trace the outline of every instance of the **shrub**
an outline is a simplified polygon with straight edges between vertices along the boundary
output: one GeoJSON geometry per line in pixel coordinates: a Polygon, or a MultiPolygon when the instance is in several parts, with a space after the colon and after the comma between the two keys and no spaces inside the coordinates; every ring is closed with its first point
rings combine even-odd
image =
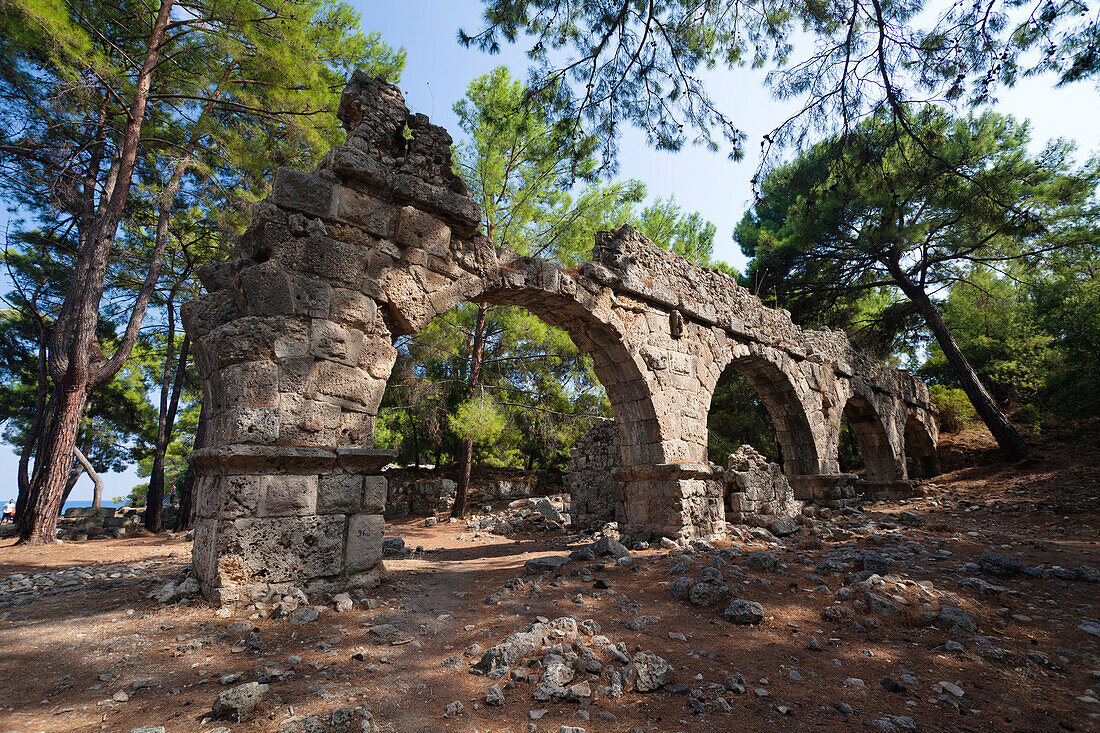
{"type": "Polygon", "coordinates": [[[1027,404],[1017,410],[1014,417],[1017,422],[1025,426],[1035,435],[1040,435],[1042,419],[1039,408],[1031,404],[1027,404]]]}
{"type": "Polygon", "coordinates": [[[939,423],[941,431],[948,433],[958,432],[978,420],[977,414],[968,397],[962,389],[940,385],[933,385],[930,391],[932,400],[939,412],[939,423]]]}

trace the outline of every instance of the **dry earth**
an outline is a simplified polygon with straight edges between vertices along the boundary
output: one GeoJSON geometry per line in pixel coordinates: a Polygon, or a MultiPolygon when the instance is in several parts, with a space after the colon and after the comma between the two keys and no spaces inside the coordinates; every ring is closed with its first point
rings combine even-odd
{"type": "MultiPolygon", "coordinates": [[[[309,730],[307,716],[369,705],[375,731],[558,731],[564,725],[591,731],[864,730],[997,731],[1095,730],[1100,726],[1100,584],[1082,579],[1099,563],[1097,446],[1054,437],[1024,464],[960,469],[936,479],[922,499],[866,506],[864,512],[812,521],[781,542],[737,541],[684,553],[657,548],[634,552],[631,568],[607,560],[570,562],[556,573],[525,574],[524,563],[533,557],[558,555],[588,544],[564,531],[496,535],[445,522],[426,528],[421,520],[394,521],[387,531],[424,550],[386,560],[392,579],[346,613],[328,609],[308,624],[258,616],[255,610],[216,611],[197,598],[163,605],[147,597],[167,580],[182,578],[189,560],[189,542],[165,536],[82,542],[26,550],[4,540],[0,553],[0,731],[127,731],[146,724],[171,731],[248,731],[309,730]],[[579,702],[533,700],[534,681],[493,680],[464,671],[486,650],[537,619],[569,616],[597,621],[603,635],[628,653],[649,649],[672,665],[671,686],[647,694],[597,695],[579,702]],[[766,616],[761,624],[740,627],[723,619],[722,609],[694,606],[669,592],[677,577],[697,578],[707,566],[715,566],[735,597],[762,603],[766,616]],[[211,707],[219,692],[261,678],[270,681],[270,696],[245,723],[210,720],[211,707]],[[1044,569],[1002,577],[973,565],[987,549],[1044,569]],[[951,630],[936,610],[956,603],[977,625],[976,631],[951,630]],[[885,579],[858,580],[865,553],[890,562],[885,579]],[[751,552],[774,553],[780,566],[773,573],[746,565],[751,552]],[[527,581],[492,606],[485,599],[517,576],[527,581]],[[503,686],[504,705],[490,707],[484,700],[491,684],[503,686]],[[866,589],[895,606],[867,610],[866,589]],[[748,682],[744,695],[726,689],[737,673],[748,682]],[[266,648],[256,651],[243,642],[253,628],[266,648]],[[626,624],[642,615],[657,619],[633,631],[626,624]],[[463,712],[444,718],[446,704],[461,700],[463,712]],[[902,686],[890,692],[882,684],[888,677],[902,686]],[[529,710],[546,714],[532,722],[529,710]]],[[[604,673],[590,687],[608,684],[604,673]]]]}

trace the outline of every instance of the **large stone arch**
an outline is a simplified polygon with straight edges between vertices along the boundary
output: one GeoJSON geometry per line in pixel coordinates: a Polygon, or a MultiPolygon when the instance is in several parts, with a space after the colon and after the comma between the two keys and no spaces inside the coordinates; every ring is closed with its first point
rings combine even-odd
{"type": "Polygon", "coordinates": [[[800,329],[786,311],[768,308],[727,275],[699,267],[659,247],[628,226],[596,235],[591,262],[569,269],[499,248],[477,231],[482,212],[450,165],[451,137],[424,116],[409,113],[396,87],[355,73],[343,95],[338,113],[349,136],[310,173],[278,170],[269,197],[255,206],[251,223],[227,262],[200,268],[205,294],[185,306],[184,317],[204,387],[205,421],[190,462],[197,475],[194,565],[206,595],[216,602],[261,598],[294,585],[327,592],[371,585],[379,582],[386,480],[381,470],[393,453],[372,447],[377,409],[396,355],[394,338],[420,330],[434,316],[465,300],[520,305],[571,334],[578,347],[592,354],[620,425],[622,465],[612,473],[623,487],[623,531],[636,537],[712,536],[725,531],[722,469],[707,461],[707,408],[718,377],[730,363],[745,371],[764,397],[792,460],[790,482],[805,499],[835,500],[835,449],[840,411],[857,383],[871,392],[900,466],[905,417],[913,414],[935,445],[933,409],[925,385],[902,372],[874,364],[854,351],[843,332],[800,329]]]}
{"type": "MultiPolygon", "coordinates": [[[[789,475],[815,474],[820,471],[819,441],[811,427],[810,414],[817,408],[808,397],[805,385],[798,385],[790,371],[783,370],[783,354],[754,344],[741,344],[734,342],[727,359],[721,366],[720,375],[733,370],[745,377],[753,387],[771,418],[781,450],[783,472],[789,475]]],[[[708,405],[717,383],[709,386],[708,405]]]]}
{"type": "MultiPolygon", "coordinates": [[[[628,348],[623,324],[607,303],[578,296],[574,273],[563,270],[546,261],[517,256],[502,250],[496,253],[503,261],[498,274],[480,278],[476,273],[463,272],[453,284],[428,293],[430,282],[428,276],[408,277],[408,270],[395,269],[383,286],[387,298],[389,327],[393,337],[419,332],[431,319],[464,302],[479,302],[522,307],[549,324],[565,331],[581,351],[592,356],[596,374],[607,393],[621,436],[622,465],[643,465],[662,462],[659,424],[640,360],[628,348]],[[401,297],[393,297],[400,287],[401,297]],[[401,283],[393,286],[394,278],[401,283]]],[[[392,368],[393,360],[386,354],[373,354],[379,373],[392,368]]],[[[382,392],[376,392],[369,411],[376,415],[382,392]]]]}

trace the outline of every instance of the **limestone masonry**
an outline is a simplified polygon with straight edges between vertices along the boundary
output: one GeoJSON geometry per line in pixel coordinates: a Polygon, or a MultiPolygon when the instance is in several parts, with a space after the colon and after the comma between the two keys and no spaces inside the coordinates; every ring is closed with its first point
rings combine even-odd
{"type": "Polygon", "coordinates": [[[757,389],[777,428],[786,478],[798,500],[840,501],[858,490],[894,491],[911,477],[905,455],[920,474],[934,474],[937,431],[926,385],[902,372],[882,367],[855,353],[840,331],[799,329],[784,310],[770,309],[726,275],[704,269],[656,246],[629,226],[597,235],[591,262],[573,270],[501,249],[477,231],[481,213],[463,181],[451,171],[450,135],[407,109],[396,87],[356,73],[344,92],[338,114],[348,132],[346,144],[332,150],[311,174],[279,169],[270,196],[258,205],[229,262],[205,267],[200,276],[208,293],[186,305],[185,315],[209,413],[204,446],[190,457],[198,476],[193,564],[206,594],[213,602],[244,602],[293,585],[324,593],[375,585],[380,577],[387,481],[381,470],[394,454],[372,447],[376,412],[396,356],[394,338],[421,330],[433,317],[464,301],[519,305],[568,332],[578,347],[590,354],[613,406],[620,458],[608,500],[624,534],[638,538],[724,534],[728,511],[743,511],[725,469],[707,461],[707,415],[714,386],[727,366],[742,372],[757,389]],[[838,472],[837,451],[842,413],[853,423],[868,468],[863,479],[838,472]]]}

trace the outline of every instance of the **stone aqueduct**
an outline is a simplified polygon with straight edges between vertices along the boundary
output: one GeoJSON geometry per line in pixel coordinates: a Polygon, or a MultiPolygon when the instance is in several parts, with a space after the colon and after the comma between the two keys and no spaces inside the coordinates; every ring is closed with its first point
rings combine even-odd
{"type": "Polygon", "coordinates": [[[338,114],[348,132],[345,145],[332,150],[311,175],[280,169],[269,198],[259,204],[230,261],[205,268],[201,277],[207,292],[184,308],[210,420],[190,463],[198,475],[193,563],[207,597],[216,602],[241,602],[293,584],[323,593],[373,585],[380,579],[386,479],[381,470],[394,454],[373,447],[374,419],[396,356],[394,338],[421,330],[432,318],[464,300],[519,305],[568,332],[577,346],[591,355],[621,431],[622,465],[615,473],[624,488],[625,532],[634,536],[710,536],[725,532],[723,469],[707,461],[707,419],[712,391],[725,368],[745,373],[771,414],[781,444],[785,472],[800,499],[829,500],[851,491],[851,477],[839,473],[837,457],[842,412],[851,420],[866,461],[865,487],[891,487],[908,478],[906,451],[919,472],[934,471],[937,430],[926,386],[905,373],[876,365],[853,351],[843,332],[799,329],[786,311],[770,309],[726,275],[701,268],[658,247],[629,227],[598,235],[590,263],[569,270],[499,248],[478,232],[480,210],[451,168],[449,135],[420,114],[410,115],[397,88],[357,73],[344,91],[338,114]]]}

